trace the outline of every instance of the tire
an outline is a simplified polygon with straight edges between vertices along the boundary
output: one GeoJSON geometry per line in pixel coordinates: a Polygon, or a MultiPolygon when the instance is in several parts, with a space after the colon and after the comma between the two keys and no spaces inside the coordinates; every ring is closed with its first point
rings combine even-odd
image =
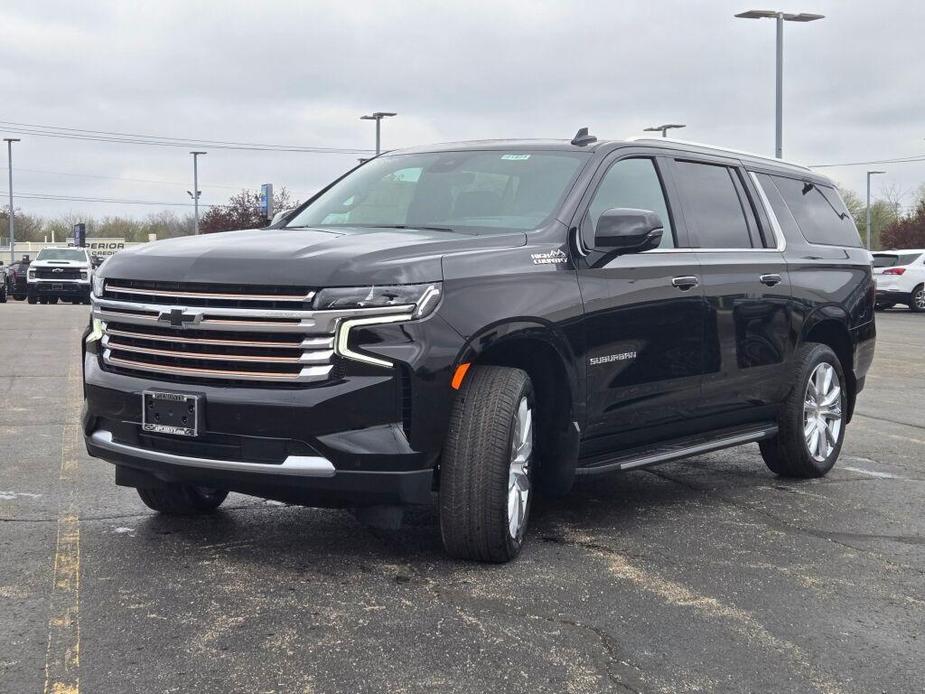
{"type": "Polygon", "coordinates": [[[0,303],[7,303],[7,297],[8,297],[6,289],[5,288],[0,288],[0,303]]]}
{"type": "Polygon", "coordinates": [[[27,300],[28,304],[33,304],[33,305],[37,303],[37,297],[33,295],[29,294],[28,296],[27,294],[27,300]]]}
{"type": "Polygon", "coordinates": [[[925,311],[925,285],[920,284],[912,290],[910,297],[909,307],[911,311],[916,313],[925,311]]]}
{"type": "Polygon", "coordinates": [[[137,493],[146,506],[161,513],[171,515],[194,515],[210,513],[219,507],[228,495],[227,491],[211,489],[186,485],[172,485],[161,488],[138,488],[137,493]]]}
{"type": "Polygon", "coordinates": [[[70,300],[70,303],[74,305],[78,305],[82,303],[82,299],[78,298],[75,298],[70,300]]]}
{"type": "Polygon", "coordinates": [[[59,300],[57,296],[52,296],[47,299],[47,303],[53,305],[53,304],[57,304],[59,300]]]}
{"type": "Polygon", "coordinates": [[[826,475],[836,462],[843,444],[846,426],[847,400],[846,381],[841,364],[833,351],[826,345],[808,342],[797,351],[792,379],[793,387],[781,410],[778,423],[778,435],[759,443],[761,454],[769,469],[780,476],[799,478],[817,478],[826,475]],[[815,388],[822,381],[822,401],[819,407],[815,404],[821,402],[811,394],[810,381],[812,376],[815,388]],[[825,429],[820,429],[820,420],[825,422],[825,429]],[[809,428],[815,421],[815,428],[809,428]],[[825,436],[827,430],[832,436],[825,436]]]}
{"type": "Polygon", "coordinates": [[[46,297],[40,297],[38,300],[40,304],[46,305],[49,303],[49,299],[46,297]]]}
{"type": "Polygon", "coordinates": [[[472,368],[454,403],[440,468],[439,519],[444,547],[450,555],[462,559],[500,563],[514,559],[522,547],[533,497],[532,489],[534,428],[533,423],[534,402],[532,385],[525,371],[508,367],[484,366],[472,368]]]}
{"type": "Polygon", "coordinates": [[[888,310],[893,308],[896,305],[892,303],[879,303],[875,305],[875,310],[880,311],[888,310]]]}

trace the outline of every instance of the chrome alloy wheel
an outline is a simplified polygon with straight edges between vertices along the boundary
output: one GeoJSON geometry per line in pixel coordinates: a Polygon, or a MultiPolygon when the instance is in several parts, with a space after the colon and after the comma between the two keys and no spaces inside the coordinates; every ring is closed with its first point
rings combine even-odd
{"type": "Polygon", "coordinates": [[[916,307],[920,310],[925,310],[925,287],[923,287],[918,289],[915,293],[913,297],[913,301],[916,307]]]}
{"type": "Polygon", "coordinates": [[[532,412],[526,397],[522,397],[513,419],[513,430],[509,471],[508,494],[508,514],[509,532],[512,539],[520,541],[525,530],[529,496],[531,488],[530,469],[533,446],[533,429],[532,412]]]}
{"type": "Polygon", "coordinates": [[[804,434],[808,452],[817,462],[824,462],[832,452],[838,442],[842,426],[841,390],[838,376],[833,366],[826,361],[817,365],[809,379],[804,400],[804,434]]]}

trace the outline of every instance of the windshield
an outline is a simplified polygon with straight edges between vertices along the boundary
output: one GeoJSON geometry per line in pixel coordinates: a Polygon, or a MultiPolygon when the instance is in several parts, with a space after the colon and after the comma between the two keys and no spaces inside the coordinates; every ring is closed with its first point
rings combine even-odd
{"type": "Polygon", "coordinates": [[[588,154],[561,151],[497,151],[469,150],[456,152],[389,155],[375,159],[341,180],[291,220],[286,226],[350,226],[458,229],[488,232],[536,229],[555,213],[588,154]]]}
{"type": "Polygon", "coordinates": [[[42,249],[35,259],[44,261],[51,260],[62,260],[84,262],[87,260],[85,251],[78,249],[56,248],[42,249]]]}
{"type": "Polygon", "coordinates": [[[874,267],[880,268],[898,266],[903,266],[911,264],[923,254],[915,253],[913,254],[874,254],[874,267]]]}

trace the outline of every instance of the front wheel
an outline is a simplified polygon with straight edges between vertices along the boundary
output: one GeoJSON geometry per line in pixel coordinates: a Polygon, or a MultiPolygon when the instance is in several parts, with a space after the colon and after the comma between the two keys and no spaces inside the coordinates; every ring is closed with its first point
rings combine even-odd
{"type": "Polygon", "coordinates": [[[439,517],[442,539],[448,553],[458,558],[498,563],[512,560],[519,552],[523,543],[532,501],[534,429],[534,405],[532,384],[527,374],[520,369],[490,366],[472,368],[454,404],[440,468],[439,517]]]}
{"type": "Polygon", "coordinates": [[[223,490],[187,485],[171,485],[161,488],[138,488],[137,492],[142,501],[150,508],[163,514],[176,515],[193,515],[210,513],[220,506],[227,496],[228,492],[223,490]]]}
{"type": "Polygon", "coordinates": [[[837,356],[827,345],[811,343],[801,346],[796,355],[792,390],[784,404],[779,419],[778,435],[759,443],[760,449],[766,465],[777,475],[800,478],[813,478],[825,476],[834,465],[839,455],[845,435],[847,404],[847,381],[837,356]]]}
{"type": "Polygon", "coordinates": [[[36,304],[37,302],[37,298],[36,296],[32,294],[28,294],[27,297],[28,304],[36,304]]]}

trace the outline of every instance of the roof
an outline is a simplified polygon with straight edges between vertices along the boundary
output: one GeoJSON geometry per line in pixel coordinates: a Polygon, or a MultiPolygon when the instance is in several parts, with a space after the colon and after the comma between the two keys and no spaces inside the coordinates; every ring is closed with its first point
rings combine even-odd
{"type": "Polygon", "coordinates": [[[389,152],[389,154],[403,154],[458,151],[463,150],[550,150],[584,152],[593,151],[608,143],[599,141],[588,145],[582,146],[573,145],[569,140],[551,139],[488,139],[484,140],[462,141],[419,146],[389,152]]]}
{"type": "Polygon", "coordinates": [[[560,139],[493,139],[453,142],[419,146],[411,148],[391,151],[386,154],[405,154],[470,150],[505,150],[509,151],[528,150],[543,150],[585,152],[591,152],[636,144],[644,144],[686,152],[695,152],[700,154],[725,156],[745,161],[760,166],[787,170],[805,176],[811,176],[827,181],[826,177],[802,165],[766,156],[712,145],[668,138],[650,137],[634,137],[623,140],[601,140],[582,146],[572,144],[570,140],[560,139]]]}

